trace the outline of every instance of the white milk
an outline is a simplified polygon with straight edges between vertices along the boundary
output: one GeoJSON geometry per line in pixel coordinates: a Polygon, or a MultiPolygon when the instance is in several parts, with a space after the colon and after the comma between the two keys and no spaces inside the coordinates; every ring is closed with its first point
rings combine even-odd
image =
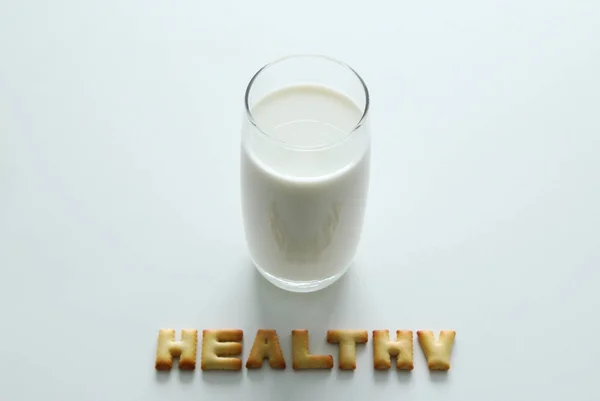
{"type": "Polygon", "coordinates": [[[241,165],[242,203],[246,236],[251,256],[257,266],[265,273],[279,279],[306,283],[324,280],[342,273],[353,259],[361,234],[369,177],[369,137],[365,125],[352,133],[362,116],[362,110],[345,95],[320,86],[300,85],[280,89],[259,100],[250,110],[256,124],[263,132],[250,123],[245,126],[243,133],[241,165]]]}

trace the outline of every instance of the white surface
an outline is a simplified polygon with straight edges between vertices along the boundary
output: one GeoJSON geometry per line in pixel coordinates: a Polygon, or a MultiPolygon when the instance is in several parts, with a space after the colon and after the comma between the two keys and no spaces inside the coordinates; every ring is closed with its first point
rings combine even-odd
{"type": "Polygon", "coordinates": [[[54,2],[6,1],[0,5],[0,330],[0,387],[5,400],[276,400],[333,399],[356,400],[597,400],[599,273],[600,180],[599,175],[600,3],[592,1],[502,1],[366,2],[352,6],[347,2],[306,1],[294,4],[274,1],[226,2],[113,0],[89,2],[59,0],[54,2]],[[300,52],[324,53],[347,61],[362,74],[372,91],[373,175],[364,235],[356,265],[343,280],[323,292],[309,295],[286,294],[267,284],[249,265],[242,232],[238,181],[239,137],[244,86],[257,68],[280,55],[300,52]],[[415,370],[410,374],[375,374],[371,366],[371,343],[359,352],[358,370],[352,375],[337,371],[309,373],[263,371],[160,376],[153,369],[157,330],[162,327],[237,327],[245,330],[245,357],[257,327],[272,327],[280,330],[286,357],[290,357],[288,330],[309,327],[314,351],[336,351],[324,343],[326,328],[456,329],[457,339],[448,376],[429,375],[420,350],[415,351],[415,370]]]}

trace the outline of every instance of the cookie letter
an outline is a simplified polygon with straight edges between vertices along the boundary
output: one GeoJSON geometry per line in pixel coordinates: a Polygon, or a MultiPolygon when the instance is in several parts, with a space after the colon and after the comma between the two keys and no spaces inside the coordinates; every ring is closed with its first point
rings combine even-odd
{"type": "Polygon", "coordinates": [[[181,333],[181,341],[175,341],[175,329],[162,329],[159,331],[155,367],[158,370],[171,370],[173,357],[179,357],[179,361],[178,365],[181,370],[194,370],[196,363],[197,335],[198,331],[194,329],[183,329],[181,333]]]}
{"type": "Polygon", "coordinates": [[[419,342],[428,362],[428,368],[431,370],[450,370],[450,358],[455,337],[455,331],[448,330],[444,330],[440,332],[439,338],[436,342],[434,334],[432,331],[417,331],[419,342]]]}
{"type": "Polygon", "coordinates": [[[367,343],[368,339],[368,335],[367,331],[357,330],[329,330],[327,333],[327,341],[330,343],[339,343],[339,368],[343,370],[356,370],[356,343],[367,343]]]}
{"type": "Polygon", "coordinates": [[[285,369],[286,365],[281,349],[278,336],[275,330],[259,329],[255,338],[255,340],[246,363],[246,368],[251,369],[261,368],[264,359],[268,358],[271,368],[276,369],[285,369]]]}
{"type": "Polygon", "coordinates": [[[412,331],[404,330],[397,330],[397,340],[393,342],[389,340],[389,330],[375,330],[373,333],[374,368],[378,370],[386,370],[391,368],[391,356],[397,357],[396,365],[398,370],[412,370],[414,366],[413,363],[413,336],[412,331]]]}
{"type": "Polygon", "coordinates": [[[333,366],[333,357],[330,355],[311,355],[309,351],[309,334],[307,330],[292,330],[292,345],[293,365],[293,369],[297,370],[306,369],[331,369],[333,366]]]}
{"type": "Polygon", "coordinates": [[[202,370],[240,370],[242,365],[241,359],[229,357],[241,354],[242,350],[242,346],[241,341],[243,337],[243,330],[226,329],[228,330],[203,330],[202,351],[202,355],[201,366],[202,370]]]}

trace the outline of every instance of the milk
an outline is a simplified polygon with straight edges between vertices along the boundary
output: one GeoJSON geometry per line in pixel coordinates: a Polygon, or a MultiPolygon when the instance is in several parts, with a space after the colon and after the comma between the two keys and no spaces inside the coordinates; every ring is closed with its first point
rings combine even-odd
{"type": "Polygon", "coordinates": [[[294,287],[300,292],[328,280],[334,280],[342,274],[353,259],[360,239],[369,179],[370,140],[365,124],[353,132],[364,112],[345,95],[324,87],[313,85],[298,85],[281,89],[271,93],[254,103],[250,111],[256,126],[248,121],[243,130],[241,166],[242,202],[245,231],[251,257],[261,272],[270,280],[281,286],[294,287]]]}

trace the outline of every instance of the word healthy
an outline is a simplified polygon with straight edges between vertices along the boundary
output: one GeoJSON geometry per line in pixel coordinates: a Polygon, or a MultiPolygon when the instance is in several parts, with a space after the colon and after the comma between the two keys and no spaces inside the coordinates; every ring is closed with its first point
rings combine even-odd
{"type": "MultiPolygon", "coordinates": [[[[235,329],[202,330],[201,370],[237,371],[242,369],[242,361],[239,357],[242,352],[243,331],[235,329]]],[[[159,332],[155,368],[162,371],[172,369],[174,356],[179,358],[178,367],[183,370],[194,370],[196,365],[198,329],[182,329],[180,341],[175,340],[176,330],[163,328],[159,332]]],[[[397,370],[413,370],[413,332],[409,330],[396,330],[396,339],[391,341],[388,330],[374,330],[372,334],[373,348],[373,365],[375,370],[386,370],[391,368],[391,358],[395,357],[397,370]]],[[[262,367],[263,361],[267,360],[272,369],[286,369],[286,364],[276,330],[270,329],[258,329],[250,353],[245,365],[247,369],[257,369],[262,367]]],[[[437,339],[432,331],[419,330],[417,335],[420,346],[426,358],[430,370],[450,370],[450,358],[456,333],[451,330],[441,330],[437,339]]],[[[310,354],[308,330],[292,330],[292,366],[294,370],[313,369],[332,369],[334,365],[333,356],[310,354]]],[[[327,330],[327,342],[339,345],[339,370],[356,370],[356,344],[368,343],[368,333],[364,330],[327,330]]]]}

